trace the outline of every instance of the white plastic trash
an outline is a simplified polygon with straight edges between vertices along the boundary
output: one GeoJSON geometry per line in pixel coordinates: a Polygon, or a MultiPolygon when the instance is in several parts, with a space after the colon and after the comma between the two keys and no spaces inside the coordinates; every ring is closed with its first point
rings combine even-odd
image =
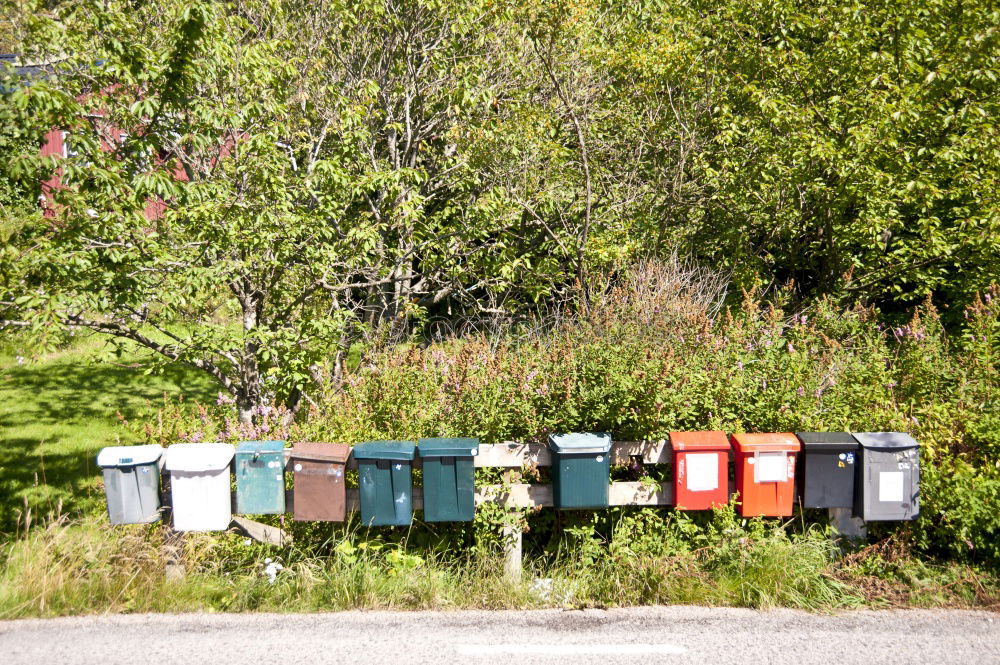
{"type": "Polygon", "coordinates": [[[230,469],[235,451],[233,444],[217,443],[175,444],[168,447],[166,455],[166,470],[170,472],[173,520],[174,529],[178,531],[222,531],[228,529],[232,519],[230,469]]]}

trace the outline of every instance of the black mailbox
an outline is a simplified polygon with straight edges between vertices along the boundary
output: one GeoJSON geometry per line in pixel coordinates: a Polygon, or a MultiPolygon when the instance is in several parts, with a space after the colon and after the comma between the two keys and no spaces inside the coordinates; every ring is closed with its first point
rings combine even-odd
{"type": "Polygon", "coordinates": [[[796,435],[803,445],[803,453],[800,457],[799,492],[802,499],[802,506],[806,508],[850,508],[854,507],[856,467],[859,443],[849,432],[797,432],[796,435]]]}

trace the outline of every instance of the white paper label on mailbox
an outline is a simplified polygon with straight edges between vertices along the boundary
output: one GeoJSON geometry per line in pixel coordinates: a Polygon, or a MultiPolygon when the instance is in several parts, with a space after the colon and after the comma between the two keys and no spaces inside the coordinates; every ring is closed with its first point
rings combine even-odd
{"type": "Polygon", "coordinates": [[[762,452],[757,454],[757,461],[755,469],[755,481],[758,483],[773,482],[785,482],[788,478],[787,454],[784,452],[762,452]]]}
{"type": "Polygon", "coordinates": [[[904,473],[900,471],[892,472],[880,472],[879,477],[879,502],[889,502],[900,503],[904,502],[904,473]]]}
{"type": "Polygon", "coordinates": [[[686,453],[687,471],[686,487],[690,491],[710,491],[718,488],[718,455],[714,453],[702,453],[696,454],[686,453]]]}

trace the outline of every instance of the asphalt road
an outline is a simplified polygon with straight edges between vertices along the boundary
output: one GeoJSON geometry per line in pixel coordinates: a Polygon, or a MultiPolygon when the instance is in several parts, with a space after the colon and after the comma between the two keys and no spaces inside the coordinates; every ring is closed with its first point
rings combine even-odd
{"type": "Polygon", "coordinates": [[[0,663],[127,665],[150,662],[158,665],[326,663],[610,663],[748,663],[752,664],[915,663],[1000,663],[1000,615],[981,612],[908,610],[817,615],[787,610],[760,612],[749,610],[693,607],[660,607],[611,610],[561,611],[354,612],[304,615],[245,614],[133,615],[0,622],[0,663]]]}

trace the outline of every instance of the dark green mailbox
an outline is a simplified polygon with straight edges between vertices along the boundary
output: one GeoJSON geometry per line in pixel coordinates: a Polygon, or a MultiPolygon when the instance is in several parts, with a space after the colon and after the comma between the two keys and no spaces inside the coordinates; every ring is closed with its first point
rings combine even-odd
{"type": "Polygon", "coordinates": [[[285,445],[284,441],[248,441],[238,443],[235,453],[236,477],[237,513],[246,514],[280,514],[285,512],[284,451],[285,445]]]}
{"type": "Polygon", "coordinates": [[[919,514],[919,443],[907,434],[895,432],[878,432],[874,433],[853,433],[860,445],[860,467],[857,479],[855,514],[866,521],[914,520],[919,514]]]}
{"type": "Polygon", "coordinates": [[[802,506],[806,508],[852,508],[854,503],[856,458],[858,449],[857,441],[851,434],[844,432],[799,432],[795,434],[803,445],[803,454],[799,456],[800,471],[798,475],[800,495],[802,499],[802,506]]]}
{"type": "Polygon", "coordinates": [[[552,456],[553,501],[556,508],[566,509],[606,508],[609,504],[610,461],[611,435],[604,433],[567,433],[549,435],[549,446],[552,456]]]}
{"type": "Polygon", "coordinates": [[[359,473],[361,522],[366,526],[406,526],[412,521],[412,462],[416,453],[416,444],[411,441],[372,441],[356,445],[351,452],[358,463],[359,473]]]}
{"type": "Polygon", "coordinates": [[[424,519],[429,522],[456,521],[473,521],[475,508],[474,485],[474,457],[478,454],[479,440],[474,438],[425,438],[418,441],[418,452],[423,464],[423,499],[424,519]]]}

